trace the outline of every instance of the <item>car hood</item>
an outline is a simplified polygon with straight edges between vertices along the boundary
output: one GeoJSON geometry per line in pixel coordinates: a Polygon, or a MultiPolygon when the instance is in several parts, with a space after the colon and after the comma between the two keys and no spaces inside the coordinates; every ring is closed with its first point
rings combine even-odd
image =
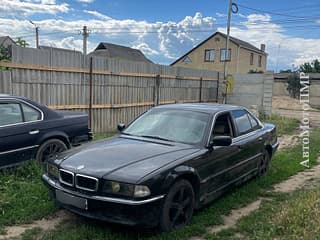
{"type": "Polygon", "coordinates": [[[75,149],[64,154],[57,161],[60,167],[76,173],[85,174],[96,177],[127,182],[135,182],[152,172],[175,160],[198,151],[199,149],[191,145],[177,143],[169,144],[167,142],[159,141],[151,141],[143,139],[137,139],[130,137],[123,137],[119,136],[113,138],[104,140],[89,144],[83,147],[75,149]]]}

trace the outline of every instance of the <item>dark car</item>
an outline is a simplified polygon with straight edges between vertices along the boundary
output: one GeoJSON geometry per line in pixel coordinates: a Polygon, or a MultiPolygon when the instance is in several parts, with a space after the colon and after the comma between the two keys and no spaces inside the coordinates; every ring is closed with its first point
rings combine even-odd
{"type": "Polygon", "coordinates": [[[254,176],[264,175],[267,171],[269,162],[279,144],[277,139],[275,126],[271,124],[263,124],[254,116],[244,108],[235,106],[214,104],[175,104],[155,107],[140,116],[126,128],[122,125],[117,126],[122,133],[114,137],[89,144],[81,149],[66,152],[56,159],[49,162],[47,172],[42,178],[51,191],[50,193],[57,203],[68,210],[87,217],[130,225],[155,226],[159,225],[163,231],[169,231],[189,223],[192,217],[194,209],[199,208],[216,198],[230,188],[245,181],[254,176]]]}
{"type": "Polygon", "coordinates": [[[49,158],[83,141],[91,140],[92,135],[90,129],[88,129],[88,117],[86,114],[70,112],[56,111],[50,109],[44,106],[25,98],[7,95],[0,95],[0,168],[11,166],[27,160],[35,158],[40,162],[44,162],[49,158]]]}

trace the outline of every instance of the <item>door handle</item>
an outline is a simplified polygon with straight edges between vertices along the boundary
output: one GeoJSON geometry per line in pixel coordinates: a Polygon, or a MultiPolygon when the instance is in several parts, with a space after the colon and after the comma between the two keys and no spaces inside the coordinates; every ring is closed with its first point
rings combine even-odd
{"type": "Polygon", "coordinates": [[[261,137],[259,137],[258,140],[260,142],[264,139],[261,137]]]}
{"type": "Polygon", "coordinates": [[[28,133],[31,135],[34,135],[39,133],[39,130],[32,130],[28,133]]]}

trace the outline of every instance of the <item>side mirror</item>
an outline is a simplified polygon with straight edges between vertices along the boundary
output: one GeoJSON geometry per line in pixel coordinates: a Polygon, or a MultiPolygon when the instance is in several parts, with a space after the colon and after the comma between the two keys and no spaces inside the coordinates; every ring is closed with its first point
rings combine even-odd
{"type": "Polygon", "coordinates": [[[215,136],[210,142],[209,147],[218,146],[227,146],[231,145],[232,141],[232,138],[229,136],[215,136]]]}
{"type": "Polygon", "coordinates": [[[125,124],[121,123],[120,122],[117,126],[118,131],[121,132],[125,129],[125,124]]]}

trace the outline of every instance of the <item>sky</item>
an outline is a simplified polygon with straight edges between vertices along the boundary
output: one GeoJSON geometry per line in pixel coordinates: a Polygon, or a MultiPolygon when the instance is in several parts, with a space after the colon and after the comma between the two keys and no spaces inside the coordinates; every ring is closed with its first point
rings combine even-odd
{"type": "MultiPolygon", "coordinates": [[[[10,35],[14,40],[21,37],[29,43],[31,48],[35,46],[35,26],[30,21],[39,27],[40,45],[73,49],[81,51],[83,42],[81,32],[85,24],[90,32],[88,40],[88,52],[93,51],[99,42],[109,42],[139,49],[150,59],[156,63],[168,65],[197,45],[216,31],[226,32],[227,13],[229,0],[164,0],[158,1],[144,0],[15,0],[0,0],[0,35],[10,35]]],[[[276,71],[296,68],[300,65],[320,57],[320,0],[263,0],[232,0],[238,6],[238,12],[231,15],[231,36],[247,41],[257,47],[262,43],[266,44],[266,51],[268,55],[267,69],[276,71]]]]}

